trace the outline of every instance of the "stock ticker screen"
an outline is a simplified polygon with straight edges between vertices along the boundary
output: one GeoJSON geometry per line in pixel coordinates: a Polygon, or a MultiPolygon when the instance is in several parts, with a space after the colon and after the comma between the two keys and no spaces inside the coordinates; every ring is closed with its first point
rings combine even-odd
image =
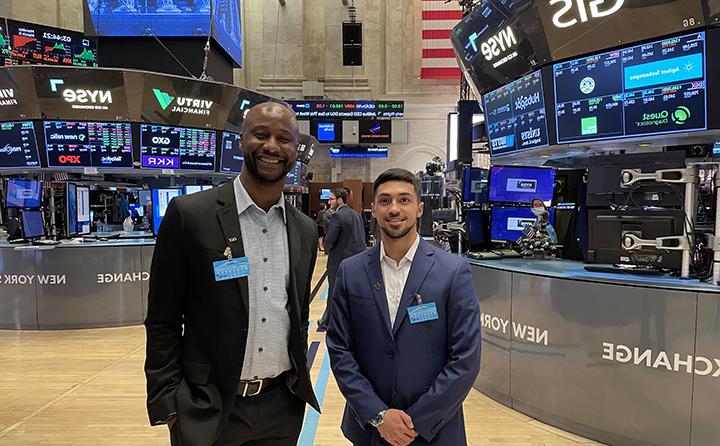
{"type": "Polygon", "coordinates": [[[6,26],[5,26],[4,22],[0,22],[0,66],[12,66],[11,48],[6,26]]]}
{"type": "Polygon", "coordinates": [[[707,126],[705,64],[705,32],[670,38],[574,60],[554,65],[556,121],[558,142],[565,143],[636,136],[704,130],[707,126]]]}
{"type": "Polygon", "coordinates": [[[0,123],[0,169],[31,168],[41,167],[33,122],[29,121],[21,122],[8,122],[0,123]]]}
{"type": "Polygon", "coordinates": [[[244,160],[244,154],[240,145],[241,135],[233,132],[223,132],[222,142],[221,144],[220,171],[230,173],[240,173],[244,160]]]}
{"type": "Polygon", "coordinates": [[[97,45],[95,40],[86,37],[81,33],[33,24],[7,20],[11,56],[15,64],[43,64],[64,65],[82,67],[97,67],[97,45]]]}
{"type": "Polygon", "coordinates": [[[146,124],[141,124],[141,162],[142,168],[191,170],[204,171],[215,171],[216,134],[215,130],[206,130],[181,127],[174,127],[146,124]]]}
{"type": "Polygon", "coordinates": [[[129,123],[109,122],[45,121],[44,126],[48,163],[49,167],[133,168],[133,150],[131,126],[129,123]]]}
{"type": "Polygon", "coordinates": [[[483,96],[484,109],[490,149],[492,155],[499,155],[548,145],[548,134],[542,77],[540,70],[535,72],[483,96]]]}

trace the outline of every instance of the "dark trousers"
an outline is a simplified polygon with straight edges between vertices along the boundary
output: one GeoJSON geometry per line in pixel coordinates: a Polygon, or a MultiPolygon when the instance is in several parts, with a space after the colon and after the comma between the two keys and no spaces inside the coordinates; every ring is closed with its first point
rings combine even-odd
{"type": "MultiPolygon", "coordinates": [[[[296,445],[301,431],[304,416],[305,402],[291,392],[286,385],[279,385],[257,396],[243,398],[237,397],[227,425],[214,446],[283,446],[296,445]]],[[[171,446],[182,446],[182,440],[177,438],[177,430],[175,426],[171,431],[171,446]]]]}
{"type": "Polygon", "coordinates": [[[331,273],[328,269],[328,292],[325,310],[321,318],[320,323],[327,326],[330,322],[330,317],[332,309],[333,299],[333,292],[336,272],[331,273]]]}

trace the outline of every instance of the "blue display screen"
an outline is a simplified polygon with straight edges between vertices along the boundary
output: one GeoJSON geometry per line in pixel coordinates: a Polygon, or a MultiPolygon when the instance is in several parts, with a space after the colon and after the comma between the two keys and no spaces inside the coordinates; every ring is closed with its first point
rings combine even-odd
{"type": "Polygon", "coordinates": [[[488,197],[488,171],[485,169],[467,167],[464,174],[463,197],[463,203],[469,203],[480,204],[486,202],[488,197]]]}
{"type": "Polygon", "coordinates": [[[153,232],[157,235],[162,220],[167,210],[167,208],[172,198],[182,195],[182,189],[153,189],[152,192],[153,227],[153,232]]]}
{"type": "Polygon", "coordinates": [[[547,205],[551,204],[554,188],[555,170],[546,168],[510,167],[492,166],[490,176],[490,185],[489,200],[495,202],[509,202],[529,205],[533,199],[539,198],[547,205]]]}
{"type": "Polygon", "coordinates": [[[336,123],[332,122],[319,122],[317,125],[317,137],[318,141],[323,142],[335,142],[336,123]]]}
{"type": "Polygon", "coordinates": [[[42,186],[41,181],[16,179],[9,179],[7,186],[6,206],[10,208],[38,208],[41,206],[42,186]]]}
{"type": "Polygon", "coordinates": [[[320,189],[320,200],[327,200],[330,198],[331,190],[332,189],[320,189]]]}
{"type": "Polygon", "coordinates": [[[705,32],[698,32],[690,35],[675,37],[570,61],[554,65],[556,121],[558,142],[565,143],[702,130],[707,128],[707,101],[705,71],[705,32]]]}
{"type": "MultiPolygon", "coordinates": [[[[491,211],[491,239],[494,241],[515,241],[522,236],[523,229],[527,225],[532,225],[537,219],[530,207],[512,207],[494,206],[491,211]]],[[[550,224],[554,224],[554,208],[549,210],[549,218],[550,224]]]]}
{"type": "Polygon", "coordinates": [[[29,239],[39,238],[45,236],[45,230],[42,212],[38,210],[24,210],[22,213],[23,237],[29,239]]]}
{"type": "Polygon", "coordinates": [[[221,166],[220,168],[221,172],[232,173],[239,173],[241,172],[244,159],[244,153],[240,145],[241,135],[237,133],[229,132],[223,132],[221,148],[221,166]]]}
{"type": "Polygon", "coordinates": [[[87,1],[95,36],[171,36],[207,36],[210,31],[211,5],[214,9],[214,19],[212,35],[218,43],[238,65],[242,64],[241,0],[227,0],[221,1],[211,0],[180,1],[176,0],[136,2],[132,0],[87,1]]]}
{"type": "Polygon", "coordinates": [[[539,70],[531,74],[489,93],[483,95],[485,118],[491,155],[499,155],[548,145],[548,134],[544,96],[541,73],[539,70]]]}

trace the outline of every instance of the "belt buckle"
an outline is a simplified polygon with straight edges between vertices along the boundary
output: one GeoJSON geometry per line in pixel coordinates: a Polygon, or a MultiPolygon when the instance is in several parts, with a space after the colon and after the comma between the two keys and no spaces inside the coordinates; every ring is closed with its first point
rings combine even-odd
{"type": "Polygon", "coordinates": [[[264,380],[261,379],[257,380],[253,380],[245,383],[245,388],[244,386],[242,397],[250,397],[258,395],[261,391],[263,387],[263,381],[264,380]],[[247,392],[249,386],[257,383],[258,385],[257,391],[250,393],[247,392]]]}

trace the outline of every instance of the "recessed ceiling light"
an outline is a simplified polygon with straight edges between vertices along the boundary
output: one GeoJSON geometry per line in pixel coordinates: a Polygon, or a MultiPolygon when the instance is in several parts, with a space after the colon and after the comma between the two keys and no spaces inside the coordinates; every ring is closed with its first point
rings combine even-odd
{"type": "Polygon", "coordinates": [[[539,156],[542,158],[550,158],[550,155],[546,154],[542,155],[539,156]]]}

